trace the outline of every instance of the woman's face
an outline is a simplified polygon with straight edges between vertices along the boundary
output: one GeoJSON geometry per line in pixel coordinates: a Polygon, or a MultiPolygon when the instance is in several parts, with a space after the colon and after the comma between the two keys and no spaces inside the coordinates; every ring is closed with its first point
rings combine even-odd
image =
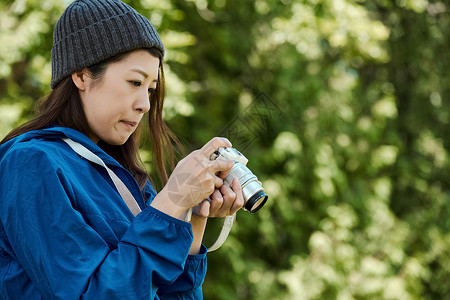
{"type": "Polygon", "coordinates": [[[149,111],[150,107],[149,96],[156,89],[158,77],[159,63],[159,59],[153,56],[145,50],[138,50],[130,54],[120,61],[112,63],[108,66],[102,78],[96,81],[92,79],[86,69],[81,72],[72,74],[72,77],[79,90],[85,113],[91,132],[90,138],[96,143],[100,140],[112,145],[121,145],[125,143],[130,136],[136,129],[144,114],[149,111]]]}

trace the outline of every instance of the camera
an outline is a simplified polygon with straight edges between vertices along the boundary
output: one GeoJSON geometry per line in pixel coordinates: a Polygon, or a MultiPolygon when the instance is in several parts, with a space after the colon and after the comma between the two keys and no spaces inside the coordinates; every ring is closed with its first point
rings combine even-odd
{"type": "Polygon", "coordinates": [[[214,152],[209,159],[214,160],[223,157],[234,161],[234,164],[224,180],[224,184],[231,186],[232,180],[236,177],[240,182],[243,192],[245,204],[243,208],[251,213],[257,212],[266,202],[269,196],[264,191],[264,189],[250,169],[246,167],[248,159],[237,150],[233,148],[229,148],[221,147],[214,152]]]}

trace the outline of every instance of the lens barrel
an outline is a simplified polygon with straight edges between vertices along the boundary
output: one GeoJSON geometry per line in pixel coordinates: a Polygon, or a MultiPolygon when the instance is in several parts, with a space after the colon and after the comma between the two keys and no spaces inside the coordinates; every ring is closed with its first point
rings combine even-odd
{"type": "Polygon", "coordinates": [[[239,181],[241,185],[244,197],[245,204],[243,208],[251,213],[255,213],[257,211],[267,202],[268,196],[264,191],[263,187],[259,183],[256,176],[252,173],[250,169],[243,164],[239,162],[235,162],[234,166],[232,167],[224,181],[230,185],[231,185],[233,178],[236,177],[239,181]]]}
{"type": "Polygon", "coordinates": [[[254,213],[258,211],[266,202],[268,198],[268,196],[264,191],[260,191],[255,194],[245,203],[244,208],[250,212],[250,213],[254,213]]]}

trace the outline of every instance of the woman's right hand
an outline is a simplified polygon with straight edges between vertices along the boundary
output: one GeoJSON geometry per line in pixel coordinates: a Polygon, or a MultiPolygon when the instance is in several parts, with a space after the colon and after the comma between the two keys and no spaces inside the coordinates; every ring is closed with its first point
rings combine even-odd
{"type": "Polygon", "coordinates": [[[177,218],[187,209],[197,205],[212,194],[216,188],[220,188],[223,184],[222,178],[232,167],[234,163],[232,160],[222,159],[210,160],[211,155],[220,147],[232,147],[231,143],[225,138],[214,137],[200,149],[192,152],[178,163],[168,180],[165,186],[152,202],[152,206],[168,214],[177,218]]]}

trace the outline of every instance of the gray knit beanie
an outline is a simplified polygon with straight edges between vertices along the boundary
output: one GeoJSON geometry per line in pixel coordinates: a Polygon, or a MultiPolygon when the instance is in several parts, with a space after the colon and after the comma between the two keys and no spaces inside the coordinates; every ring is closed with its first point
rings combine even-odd
{"type": "Polygon", "coordinates": [[[148,19],[141,15],[134,9],[128,5],[118,0],[76,0],[68,6],[56,24],[54,30],[52,54],[52,72],[51,85],[52,89],[65,77],[84,68],[100,62],[115,55],[135,49],[156,47],[164,53],[164,47],[157,32],[148,19]]]}

